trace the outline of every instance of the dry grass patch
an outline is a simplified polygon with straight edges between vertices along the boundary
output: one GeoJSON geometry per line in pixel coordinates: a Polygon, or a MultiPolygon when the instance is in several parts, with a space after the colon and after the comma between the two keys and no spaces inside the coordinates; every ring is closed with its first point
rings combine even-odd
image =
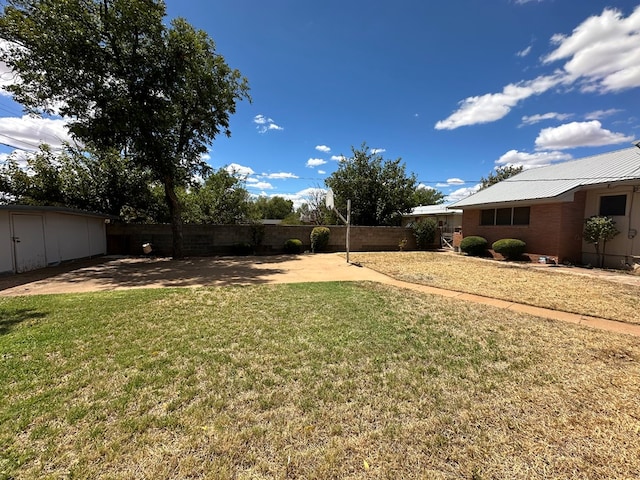
{"type": "Polygon", "coordinates": [[[640,469],[640,342],[634,338],[588,330],[487,307],[370,284],[327,283],[210,289],[154,290],[0,299],[0,396],[0,478],[213,478],[217,479],[326,478],[515,478],[632,478],[640,469]]]}
{"type": "Polygon", "coordinates": [[[493,261],[459,255],[431,252],[388,252],[384,253],[357,253],[351,255],[351,260],[400,280],[468,293],[476,294],[551,309],[640,324],[640,287],[599,278],[568,274],[552,269],[527,268],[510,263],[493,261]]]}

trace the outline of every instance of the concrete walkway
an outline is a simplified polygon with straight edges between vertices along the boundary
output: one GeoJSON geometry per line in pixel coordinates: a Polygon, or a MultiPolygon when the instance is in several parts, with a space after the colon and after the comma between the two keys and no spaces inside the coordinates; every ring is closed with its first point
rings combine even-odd
{"type": "Polygon", "coordinates": [[[0,296],[9,296],[148,288],[243,285],[337,281],[372,281],[422,293],[442,296],[532,315],[640,337],[640,325],[563,312],[470,294],[400,281],[367,268],[347,263],[342,254],[319,254],[315,255],[252,257],[224,257],[194,258],[177,261],[164,258],[128,257],[107,257],[55,267],[27,273],[0,277],[0,296]]]}

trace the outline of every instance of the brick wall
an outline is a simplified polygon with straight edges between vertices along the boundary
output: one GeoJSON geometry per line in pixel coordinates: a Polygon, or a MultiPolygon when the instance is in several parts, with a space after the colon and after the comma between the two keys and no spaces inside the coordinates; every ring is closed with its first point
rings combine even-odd
{"type": "Polygon", "coordinates": [[[581,236],[583,224],[586,192],[576,192],[573,202],[567,202],[550,204],[532,205],[530,211],[530,224],[525,226],[480,226],[480,209],[465,209],[463,215],[463,225],[462,230],[464,236],[477,235],[486,238],[490,245],[497,240],[505,238],[515,238],[524,241],[527,245],[526,252],[535,257],[542,255],[553,258],[558,262],[569,261],[578,263],[581,259],[581,253],[582,247],[581,236]]]}
{"type": "MultiPolygon", "coordinates": [[[[226,255],[234,252],[234,244],[247,243],[254,245],[253,234],[256,228],[249,225],[184,225],[184,251],[186,256],[201,256],[226,255]]],[[[128,254],[137,255],[142,254],[142,244],[152,243],[153,253],[159,255],[171,255],[172,249],[171,226],[166,225],[110,224],[107,227],[107,249],[109,254],[128,254]]],[[[350,230],[350,250],[354,252],[365,251],[398,251],[401,240],[406,239],[406,250],[416,249],[415,238],[412,229],[400,227],[366,227],[352,226],[350,230]]],[[[310,236],[313,226],[299,226],[265,225],[262,242],[256,250],[257,254],[275,254],[283,252],[283,246],[286,240],[296,238],[302,241],[305,250],[310,250],[310,236]]],[[[328,251],[345,251],[346,226],[329,226],[330,232],[328,251]]],[[[439,242],[434,247],[439,247],[439,242]]]]}

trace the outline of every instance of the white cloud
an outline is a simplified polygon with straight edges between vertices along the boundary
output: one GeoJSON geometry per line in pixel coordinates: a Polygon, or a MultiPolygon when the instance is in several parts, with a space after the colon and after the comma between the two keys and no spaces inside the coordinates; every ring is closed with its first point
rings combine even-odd
{"type": "Polygon", "coordinates": [[[585,119],[590,120],[599,120],[604,118],[610,116],[614,115],[623,111],[624,110],[613,108],[611,109],[603,110],[599,110],[591,112],[585,115],[585,119]]]}
{"type": "Polygon", "coordinates": [[[516,53],[517,56],[520,57],[525,57],[531,52],[532,48],[532,46],[531,45],[516,53]]]}
{"type": "Polygon", "coordinates": [[[640,6],[638,6],[630,16],[625,18],[620,11],[606,7],[600,15],[590,17],[572,31],[572,35],[557,34],[552,37],[551,42],[558,47],[542,60],[546,64],[566,59],[564,69],[573,81],[581,80],[583,91],[613,92],[640,86],[640,6]]]}
{"type": "Polygon", "coordinates": [[[569,154],[557,151],[546,151],[534,153],[528,153],[515,150],[510,150],[495,161],[495,164],[499,166],[521,166],[526,169],[549,165],[553,163],[571,160],[573,157],[569,154]]]}
{"type": "Polygon", "coordinates": [[[329,153],[331,150],[331,148],[325,145],[318,145],[314,148],[318,151],[325,153],[329,153]]]}
{"type": "Polygon", "coordinates": [[[445,203],[449,203],[457,201],[467,197],[477,192],[480,187],[480,183],[472,187],[467,187],[458,189],[448,194],[445,199],[445,203]]]}
{"type": "Polygon", "coordinates": [[[563,114],[555,112],[550,112],[545,114],[537,114],[529,116],[523,116],[521,125],[531,125],[547,120],[557,120],[564,121],[574,115],[570,114],[563,114]]]}
{"type": "Polygon", "coordinates": [[[296,175],[292,173],[284,172],[279,172],[277,173],[263,174],[260,176],[269,179],[296,179],[300,178],[296,175]]]}
{"type": "Polygon", "coordinates": [[[0,62],[0,95],[7,96],[11,95],[4,89],[8,86],[16,83],[16,76],[13,72],[4,62],[0,62]]]}
{"type": "Polygon", "coordinates": [[[564,78],[560,75],[556,74],[549,76],[540,76],[533,80],[520,82],[516,84],[508,84],[501,93],[487,94],[480,96],[469,97],[459,103],[460,108],[446,119],[436,123],[435,128],[439,130],[452,130],[464,126],[493,122],[504,117],[520,102],[532,96],[541,94],[561,83],[564,78]]]}
{"type": "Polygon", "coordinates": [[[464,185],[466,182],[464,180],[457,178],[449,178],[451,179],[447,179],[447,185],[464,185]]]}
{"type": "Polygon", "coordinates": [[[251,188],[263,190],[270,190],[274,189],[273,185],[267,182],[257,181],[247,181],[247,188],[251,188]]]}
{"type": "Polygon", "coordinates": [[[255,174],[255,173],[250,167],[246,167],[235,163],[232,163],[225,167],[226,171],[232,175],[239,174],[237,175],[247,176],[255,174]]]}
{"type": "Polygon", "coordinates": [[[439,130],[454,129],[464,126],[493,122],[504,117],[520,102],[534,95],[539,95],[562,83],[568,86],[577,84],[582,92],[616,92],[640,86],[640,5],[626,18],[620,11],[608,8],[604,9],[601,15],[590,17],[573,30],[572,35],[556,34],[550,40],[556,48],[542,59],[543,65],[549,65],[560,60],[565,62],[554,74],[540,76],[533,80],[512,83],[503,88],[502,92],[469,97],[461,101],[457,110],[447,118],[436,123],[435,128],[439,130]]]}
{"type": "Polygon", "coordinates": [[[434,190],[436,189],[431,186],[421,183],[415,188],[418,190],[424,189],[425,190],[434,190]]]}
{"type": "Polygon", "coordinates": [[[257,125],[257,129],[259,133],[263,134],[269,131],[274,130],[279,131],[284,129],[284,128],[276,124],[274,120],[261,114],[254,116],[253,122],[257,125]]]}
{"type": "Polygon", "coordinates": [[[386,151],[386,149],[380,148],[371,148],[370,151],[371,154],[375,155],[379,154],[387,152],[386,151]]]}
{"type": "Polygon", "coordinates": [[[521,5],[522,5],[533,2],[540,3],[545,0],[515,0],[515,3],[521,5]]]}
{"type": "Polygon", "coordinates": [[[52,149],[57,151],[61,150],[64,142],[73,143],[73,140],[69,134],[66,127],[66,121],[62,119],[40,118],[25,115],[21,117],[8,117],[0,118],[0,142],[17,149],[21,149],[31,151],[35,151],[39,149],[40,144],[45,143],[51,146],[52,149]]]}
{"type": "Polygon", "coordinates": [[[310,158],[306,163],[307,168],[312,168],[317,167],[323,165],[327,163],[325,160],[317,158],[310,158]]]}
{"type": "Polygon", "coordinates": [[[347,160],[347,157],[343,155],[333,155],[331,158],[332,161],[338,161],[338,162],[347,160]]]}
{"type": "MultiPolygon", "coordinates": [[[[8,86],[15,84],[21,81],[20,77],[9,68],[6,63],[0,61],[0,95],[9,96],[11,95],[4,89],[8,86]]],[[[12,46],[15,47],[18,45],[3,39],[0,39],[0,50],[8,53],[12,46]]]]}
{"type": "Polygon", "coordinates": [[[612,132],[602,127],[602,124],[596,120],[586,122],[574,122],[562,125],[558,127],[542,129],[535,141],[537,150],[548,150],[552,149],[559,150],[588,146],[596,146],[613,145],[632,141],[634,137],[625,135],[621,133],[612,132]]]}
{"type": "Polygon", "coordinates": [[[326,173],[326,171],[324,170],[318,170],[317,173],[321,175],[327,174],[326,173]]]}

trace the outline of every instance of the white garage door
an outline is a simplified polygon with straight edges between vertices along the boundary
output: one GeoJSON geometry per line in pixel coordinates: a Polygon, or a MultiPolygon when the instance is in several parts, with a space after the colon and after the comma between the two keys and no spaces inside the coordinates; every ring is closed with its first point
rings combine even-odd
{"type": "Polygon", "coordinates": [[[43,217],[40,215],[24,214],[12,214],[13,234],[13,240],[16,265],[16,271],[19,273],[45,267],[47,266],[43,223],[43,217]]]}

